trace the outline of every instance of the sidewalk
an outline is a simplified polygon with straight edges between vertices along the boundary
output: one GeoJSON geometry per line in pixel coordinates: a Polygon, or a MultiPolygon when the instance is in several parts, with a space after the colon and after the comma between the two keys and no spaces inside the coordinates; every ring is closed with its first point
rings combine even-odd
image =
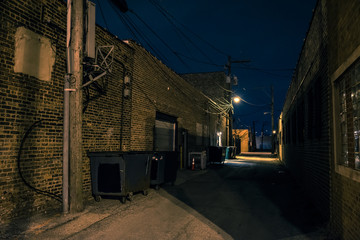
{"type": "MultiPolygon", "coordinates": [[[[84,211],[74,214],[64,214],[56,212],[40,214],[24,219],[17,219],[8,224],[0,225],[0,239],[65,239],[82,230],[96,223],[122,211],[128,209],[133,205],[138,204],[146,200],[146,197],[138,193],[130,203],[123,204],[116,200],[112,199],[102,199],[99,203],[92,200],[86,203],[84,211]]],[[[180,185],[190,179],[207,172],[207,170],[201,170],[193,171],[185,169],[178,171],[175,185],[180,185]]],[[[150,187],[149,191],[149,195],[153,194],[157,191],[150,187]]]]}

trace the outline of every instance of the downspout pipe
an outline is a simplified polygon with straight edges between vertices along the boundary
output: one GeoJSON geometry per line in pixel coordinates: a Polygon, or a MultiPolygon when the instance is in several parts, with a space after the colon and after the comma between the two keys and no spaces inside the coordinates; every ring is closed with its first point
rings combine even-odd
{"type": "Polygon", "coordinates": [[[67,72],[65,76],[64,87],[64,103],[63,101],[64,106],[63,129],[63,182],[62,187],[63,193],[62,197],[63,205],[63,213],[69,213],[69,145],[70,141],[69,134],[69,128],[70,118],[69,120],[70,112],[70,108],[69,103],[70,105],[69,97],[71,74],[71,49],[70,45],[71,35],[71,10],[72,0],[67,0],[67,37],[66,42],[67,72]]]}

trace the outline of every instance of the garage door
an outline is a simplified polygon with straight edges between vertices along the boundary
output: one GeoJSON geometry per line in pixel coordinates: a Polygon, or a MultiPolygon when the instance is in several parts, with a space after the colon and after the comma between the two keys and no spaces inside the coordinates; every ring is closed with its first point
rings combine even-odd
{"type": "Polygon", "coordinates": [[[176,118],[173,118],[169,116],[165,117],[161,114],[157,114],[157,118],[155,122],[154,143],[156,152],[157,151],[175,151],[176,128],[176,118]]]}

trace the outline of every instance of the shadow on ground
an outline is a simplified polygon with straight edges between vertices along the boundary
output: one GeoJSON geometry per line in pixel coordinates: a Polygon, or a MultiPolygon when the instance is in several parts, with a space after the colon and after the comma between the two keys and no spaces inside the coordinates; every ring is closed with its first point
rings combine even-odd
{"type": "MultiPolygon", "coordinates": [[[[311,235],[324,227],[325,221],[290,175],[279,161],[249,160],[245,161],[237,159],[222,165],[211,166],[205,173],[197,176],[180,185],[172,187],[163,187],[166,191],[198,212],[236,239],[279,239],[311,235]]],[[[298,238],[301,239],[325,239],[316,237],[312,238],[298,238]]]]}

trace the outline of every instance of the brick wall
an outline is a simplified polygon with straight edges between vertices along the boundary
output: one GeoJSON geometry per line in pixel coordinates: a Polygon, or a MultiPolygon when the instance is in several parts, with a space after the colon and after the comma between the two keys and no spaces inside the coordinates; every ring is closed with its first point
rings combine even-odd
{"type": "MultiPolygon", "coordinates": [[[[0,212],[0,223],[18,216],[24,216],[38,212],[61,209],[62,179],[62,141],[63,89],[65,70],[66,6],[64,1],[58,0],[39,1],[35,0],[5,0],[0,2],[0,99],[0,212]],[[50,40],[52,49],[55,53],[55,64],[52,71],[50,81],[44,81],[26,74],[14,72],[15,33],[19,27],[24,27],[42,37],[50,40]],[[46,196],[30,189],[22,179],[19,173],[18,163],[23,177],[29,185],[46,192],[46,196]],[[49,193],[60,198],[60,202],[50,197],[49,193]],[[21,143],[22,147],[19,165],[18,156],[21,143]]],[[[115,50],[112,72],[83,90],[84,96],[83,134],[83,187],[85,200],[91,198],[90,166],[86,151],[116,151],[153,150],[153,133],[156,111],[178,117],[179,130],[186,129],[189,133],[189,143],[193,144],[191,150],[202,150],[208,144],[209,132],[214,131],[216,124],[224,124],[224,118],[218,119],[206,113],[209,101],[195,88],[137,44],[131,41],[126,43],[97,26],[96,31],[96,46],[113,45],[115,50]],[[131,95],[127,98],[123,97],[124,77],[128,73],[131,77],[131,95]],[[199,130],[196,126],[202,126],[200,140],[196,141],[199,130]]]]}
{"type": "Polygon", "coordinates": [[[329,173],[330,169],[331,153],[331,133],[330,129],[332,124],[330,117],[331,90],[328,76],[327,37],[327,15],[325,1],[319,1],[313,16],[293,77],[284,105],[282,118],[283,126],[283,146],[284,151],[283,160],[287,166],[308,194],[325,218],[329,218],[330,212],[330,177],[329,173]]]}
{"type": "MultiPolygon", "coordinates": [[[[132,74],[132,90],[131,139],[131,150],[153,150],[153,131],[155,124],[155,116],[157,111],[178,118],[178,129],[187,130],[189,135],[189,151],[196,151],[204,150],[204,145],[199,143],[196,139],[198,134],[196,129],[197,124],[201,124],[202,130],[202,138],[209,138],[209,130],[214,128],[215,119],[207,113],[208,105],[208,100],[192,85],[187,82],[181,77],[163,64],[142,47],[132,41],[126,41],[130,46],[135,49],[134,62],[134,66],[132,74]]],[[[200,142],[204,143],[205,139],[200,142]]]]}
{"type": "MultiPolygon", "coordinates": [[[[190,73],[181,75],[184,79],[190,83],[206,95],[210,97],[216,104],[223,105],[224,100],[230,103],[231,99],[231,93],[230,95],[231,85],[228,83],[226,83],[226,76],[224,72],[220,71],[219,72],[201,73],[190,73]]],[[[222,132],[221,140],[223,146],[226,146],[230,137],[229,128],[229,122],[227,122],[226,117],[228,117],[228,112],[224,115],[218,114],[220,119],[214,121],[218,122],[213,127],[217,130],[212,134],[215,135],[211,138],[215,139],[216,132],[222,132]]],[[[214,116],[214,113],[219,113],[219,109],[210,109],[214,116]]],[[[215,140],[210,143],[215,146],[218,144],[215,140]]]]}
{"type": "Polygon", "coordinates": [[[50,208],[60,208],[61,204],[49,197],[38,194],[25,185],[20,177],[18,163],[23,176],[30,185],[57,195],[61,195],[62,171],[62,119],[62,80],[65,72],[64,65],[65,48],[63,48],[65,37],[63,33],[66,6],[58,0],[40,1],[23,1],[5,0],[0,3],[0,89],[0,149],[0,197],[1,201],[0,208],[0,223],[7,218],[14,217],[39,210],[50,208]],[[50,81],[43,81],[25,74],[14,72],[14,50],[16,29],[22,26],[26,26],[26,28],[50,40],[56,53],[55,62],[50,81]],[[32,126],[34,127],[24,142],[20,158],[21,162],[18,161],[19,149],[26,131],[32,126]],[[44,19],[52,21],[47,24],[44,19]],[[32,125],[41,120],[37,125],[32,125]]]}
{"type": "MultiPolygon", "coordinates": [[[[359,198],[360,194],[360,175],[353,165],[341,166],[340,145],[344,136],[340,133],[339,111],[338,82],[347,81],[346,91],[351,88],[350,81],[358,83],[360,79],[354,67],[360,56],[360,17],[358,13],[360,8],[360,2],[353,0],[339,1],[333,0],[329,1],[319,0],[299,60],[284,106],[282,121],[283,125],[284,155],[284,161],[315,201],[326,218],[330,220],[329,230],[332,236],[337,239],[359,239],[360,235],[357,229],[360,222],[359,198]]],[[[352,119],[352,103],[346,106],[348,129],[349,133],[346,138],[353,151],[349,151],[349,158],[354,158],[354,131],[352,119]]],[[[346,99],[350,103],[352,98],[350,94],[346,99]]]]}
{"type": "MultiPolygon", "coordinates": [[[[338,80],[351,79],[355,76],[350,76],[351,72],[348,70],[353,69],[354,62],[359,62],[360,32],[360,5],[359,1],[353,0],[340,1],[330,0],[328,3],[328,14],[329,32],[333,32],[329,36],[329,71],[331,79],[335,85],[338,80]]],[[[333,163],[331,197],[331,229],[334,236],[340,239],[360,239],[360,234],[358,230],[360,223],[360,177],[355,177],[358,170],[354,170],[347,167],[345,172],[350,172],[351,174],[345,174],[337,169],[340,161],[340,157],[336,157],[333,163]]],[[[348,111],[351,112],[352,107],[348,105],[348,111]]],[[[349,144],[355,144],[351,140],[349,138],[349,144]]],[[[355,156],[353,152],[349,152],[349,155],[355,156]]],[[[352,126],[353,122],[348,122],[349,126],[352,126]]],[[[354,134],[349,133],[350,138],[354,136],[354,134]]],[[[360,81],[359,77],[357,77],[356,83],[360,81]]]]}

